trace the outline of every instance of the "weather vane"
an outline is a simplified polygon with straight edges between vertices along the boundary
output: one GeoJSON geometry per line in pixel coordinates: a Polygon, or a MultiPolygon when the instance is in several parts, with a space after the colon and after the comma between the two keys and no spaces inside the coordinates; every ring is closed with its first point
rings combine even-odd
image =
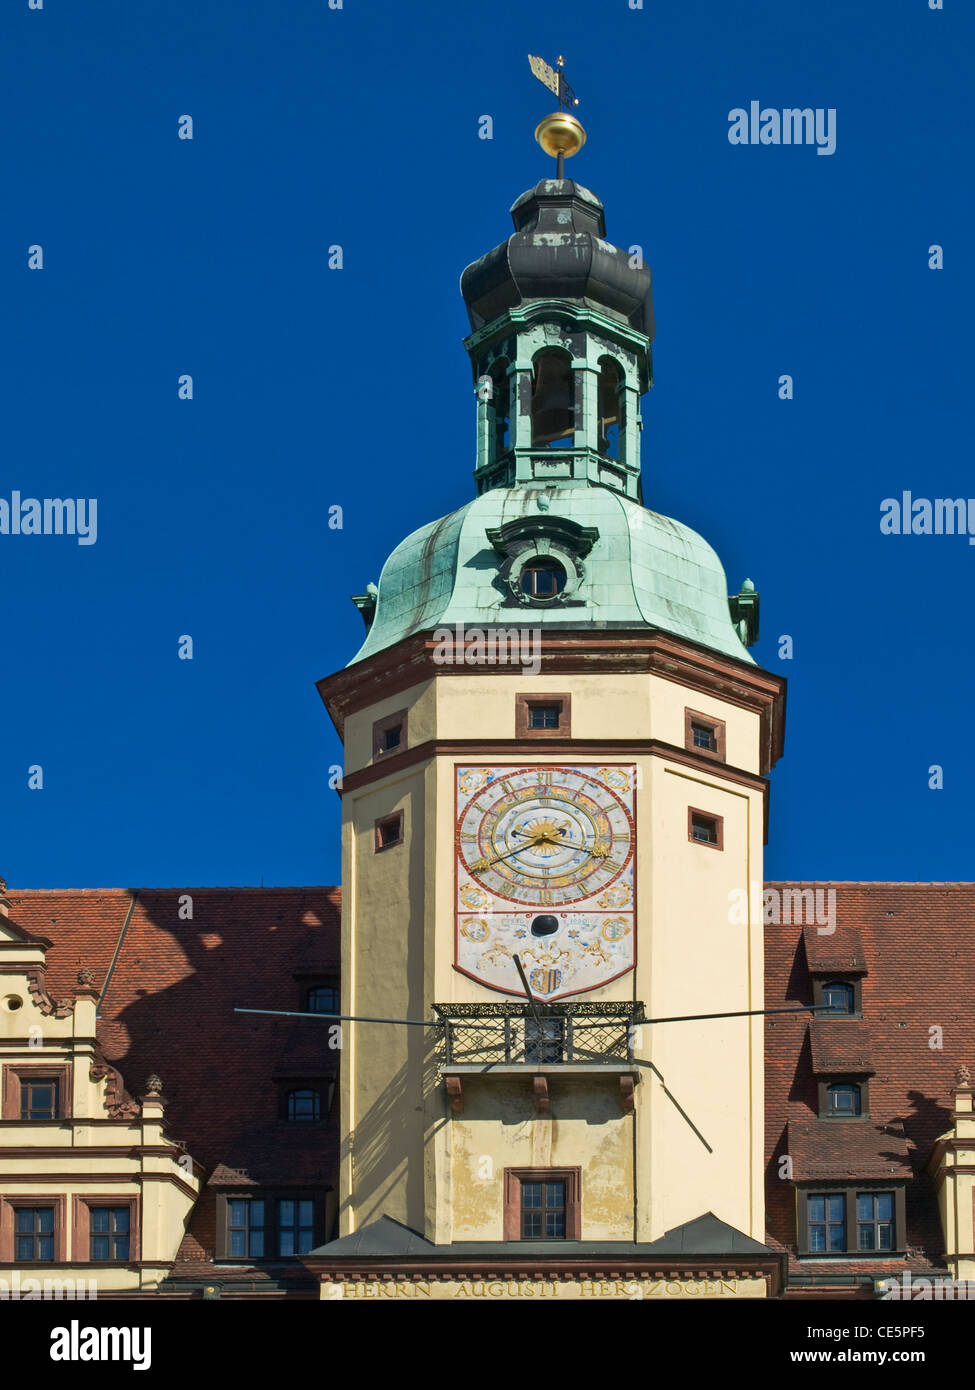
{"type": "Polygon", "coordinates": [[[580,122],[567,109],[578,105],[578,99],[563,75],[564,58],[558,57],[556,70],[537,56],[529,55],[529,63],[532,73],[543,85],[556,94],[560,110],[542,119],[535,131],[535,138],[546,153],[557,159],[557,178],[561,180],[564,176],[564,158],[574,156],[586,141],[586,133],[580,122]]]}

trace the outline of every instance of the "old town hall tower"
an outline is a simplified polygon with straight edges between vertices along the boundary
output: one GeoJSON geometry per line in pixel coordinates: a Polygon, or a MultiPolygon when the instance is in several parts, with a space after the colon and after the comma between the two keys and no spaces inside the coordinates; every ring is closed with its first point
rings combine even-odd
{"type": "Polygon", "coordinates": [[[577,120],[563,111],[541,123],[537,138],[559,167],[512,204],[513,234],[463,271],[476,416],[475,497],[404,539],[357,602],[368,632],[350,665],[318,684],[344,745],[342,896],[342,1015],[342,1024],[340,1236],[310,1257],[326,1297],[368,1296],[372,1287],[405,1296],[631,1297],[633,1282],[663,1279],[673,1297],[708,1291],[764,1296],[777,1266],[764,1244],[763,1025],[763,969],[761,893],[768,771],[783,748],[784,682],[756,666],[747,649],[757,634],[758,596],[749,582],[730,598],[720,560],[700,535],[644,506],[640,455],[641,405],[652,382],[652,278],[641,258],[607,242],[602,202],[561,167],[585,139],[577,120]]]}

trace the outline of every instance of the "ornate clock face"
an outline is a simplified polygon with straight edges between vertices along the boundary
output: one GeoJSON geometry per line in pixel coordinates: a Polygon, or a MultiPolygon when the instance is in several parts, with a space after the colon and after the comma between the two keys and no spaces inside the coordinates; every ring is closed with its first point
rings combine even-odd
{"type": "Polygon", "coordinates": [[[631,765],[573,765],[558,767],[457,767],[457,968],[490,987],[512,993],[522,993],[512,955],[518,952],[535,994],[547,999],[598,987],[634,965],[633,911],[635,839],[634,804],[635,768],[631,765]]]}

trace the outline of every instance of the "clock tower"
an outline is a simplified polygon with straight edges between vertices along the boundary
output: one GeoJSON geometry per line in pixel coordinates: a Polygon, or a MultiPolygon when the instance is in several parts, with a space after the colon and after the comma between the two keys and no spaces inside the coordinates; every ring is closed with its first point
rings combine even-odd
{"type": "MultiPolygon", "coordinates": [[[[473,499],[404,539],[357,602],[367,627],[364,643],[349,665],[318,685],[344,743],[342,897],[341,1189],[339,1238],[308,1257],[328,1298],[760,1296],[774,1289],[778,1261],[764,1245],[762,862],[769,772],[783,746],[784,681],[757,666],[747,650],[758,634],[758,595],[748,581],[730,598],[720,559],[698,534],[644,506],[640,463],[641,405],[652,382],[652,276],[640,258],[608,242],[601,200],[562,173],[543,180],[512,204],[513,234],[463,271],[476,443],[473,499]]],[[[581,143],[566,112],[539,127],[542,146],[565,157],[581,143]]]]}

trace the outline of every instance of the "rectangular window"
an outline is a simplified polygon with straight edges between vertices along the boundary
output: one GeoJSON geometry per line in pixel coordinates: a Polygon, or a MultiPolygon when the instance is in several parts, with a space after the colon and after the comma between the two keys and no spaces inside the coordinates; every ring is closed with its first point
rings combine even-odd
{"type": "Polygon", "coordinates": [[[14,1212],[14,1257],[17,1262],[33,1263],[54,1261],[55,1256],[55,1210],[53,1206],[24,1207],[19,1205],[14,1212]]]}
{"type": "Polygon", "coordinates": [[[503,1209],[503,1239],[507,1241],[528,1240],[560,1240],[569,1241],[581,1239],[581,1167],[560,1168],[510,1168],[504,1170],[503,1209]]]}
{"type": "Polygon", "coordinates": [[[723,817],[713,815],[695,808],[688,808],[688,839],[697,844],[710,846],[719,850],[723,849],[723,817]]]}
{"type": "Polygon", "coordinates": [[[59,1082],[53,1079],[35,1079],[29,1078],[21,1078],[21,1108],[20,1119],[25,1120],[55,1120],[59,1118],[59,1082]]]}
{"type": "Polygon", "coordinates": [[[92,1262],[128,1261],[130,1252],[130,1209],[128,1205],[114,1207],[91,1205],[89,1213],[89,1257],[92,1262]]]}
{"type": "Polygon", "coordinates": [[[260,1198],[233,1198],[228,1200],[227,1225],[229,1255],[233,1257],[263,1258],[264,1253],[265,1202],[260,1198]]]}
{"type": "Polygon", "coordinates": [[[278,1242],[279,1254],[285,1257],[304,1254],[313,1249],[315,1244],[315,1202],[310,1199],[297,1199],[287,1198],[278,1201],[278,1242]]]}
{"type": "Polygon", "coordinates": [[[807,1198],[809,1249],[814,1252],[825,1252],[846,1251],[846,1221],[845,1212],[846,1202],[844,1193],[828,1194],[810,1194],[807,1198]]]}
{"type": "Polygon", "coordinates": [[[218,1196],[216,1258],[258,1261],[265,1259],[292,1258],[308,1253],[324,1240],[325,1209],[321,1193],[269,1189],[262,1190],[260,1196],[218,1196]]]}
{"type": "Polygon", "coordinates": [[[571,738],[571,695],[567,692],[540,692],[515,695],[515,734],[517,738],[571,738]]]}
{"type": "Polygon", "coordinates": [[[314,1013],[337,1014],[340,1009],[340,991],[338,985],[324,984],[313,986],[308,989],[306,999],[307,1010],[314,1013]]]}
{"type": "Polygon", "coordinates": [[[726,723],[718,718],[685,708],[685,748],[696,753],[702,753],[718,761],[726,761],[726,723]]]}
{"type": "Polygon", "coordinates": [[[384,850],[402,843],[404,836],[404,813],[400,811],[392,815],[375,821],[375,851],[384,850]]]}
{"type": "Polygon", "coordinates": [[[891,1251],[895,1249],[894,1234],[894,1194],[890,1192],[857,1193],[857,1244],[860,1251],[891,1251]]]}
{"type": "Polygon", "coordinates": [[[45,1065],[26,1061],[22,1063],[4,1064],[0,1070],[0,1117],[4,1121],[30,1123],[61,1121],[71,1117],[72,1109],[71,1067],[67,1065],[45,1065]]]}
{"type": "Polygon", "coordinates": [[[379,761],[386,755],[404,750],[407,746],[407,732],[408,710],[402,709],[373,722],[373,761],[379,761]]]}
{"type": "Polygon", "coordinates": [[[566,1238],[566,1184],[563,1179],[544,1181],[523,1181],[521,1185],[522,1209],[521,1238],[527,1240],[561,1240],[566,1238]]]}
{"type": "Polygon", "coordinates": [[[560,709],[558,705],[531,704],[529,708],[529,728],[534,729],[558,729],[559,725],[560,709]]]}

